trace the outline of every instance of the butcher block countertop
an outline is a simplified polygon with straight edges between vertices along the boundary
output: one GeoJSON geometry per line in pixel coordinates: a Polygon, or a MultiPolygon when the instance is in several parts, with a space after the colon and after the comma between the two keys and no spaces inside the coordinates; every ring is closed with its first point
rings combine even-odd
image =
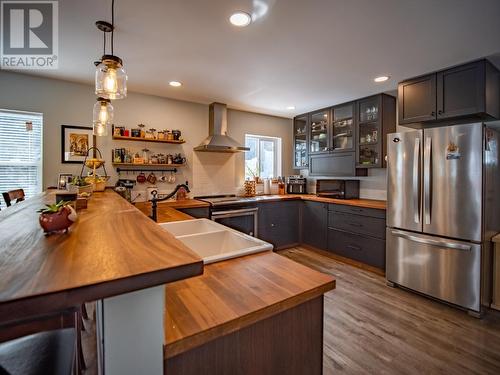
{"type": "Polygon", "coordinates": [[[386,201],[382,200],[362,199],[336,199],[321,197],[311,194],[288,194],[286,195],[272,195],[256,196],[257,200],[262,202],[269,201],[292,200],[297,199],[327,203],[345,205],[367,208],[379,209],[386,210],[386,201]]]}
{"type": "MultiPolygon", "coordinates": [[[[268,202],[288,200],[304,200],[335,204],[346,205],[359,207],[386,210],[386,201],[382,200],[362,199],[348,199],[350,200],[326,198],[310,194],[287,194],[285,195],[263,195],[255,197],[258,202],[268,202]]],[[[186,208],[200,208],[210,206],[207,202],[194,199],[187,199],[179,201],[171,200],[158,203],[158,222],[168,222],[193,219],[191,216],[176,210],[186,208]]],[[[147,216],[151,215],[151,204],[147,202],[141,202],[134,205],[147,216]]]]}
{"type": "Polygon", "coordinates": [[[272,252],[266,252],[206,265],[204,275],[168,284],[165,290],[165,358],[170,358],[214,339],[238,330],[315,298],[335,288],[335,279],[272,252]]]}
{"type": "Polygon", "coordinates": [[[43,193],[0,211],[0,325],[65,309],[82,303],[146,288],[202,274],[203,270],[202,260],[189,249],[120,196],[111,190],[93,194],[88,203],[88,208],[78,211],[79,217],[67,233],[45,236],[38,222],[38,210],[46,204],[55,202],[55,192],[43,193]]]}
{"type": "MultiPolygon", "coordinates": [[[[159,202],[157,207],[158,222],[162,223],[169,222],[186,220],[195,219],[189,215],[178,210],[178,209],[191,208],[200,208],[209,207],[209,203],[194,199],[177,200],[170,200],[162,202],[159,202]]],[[[151,203],[147,202],[139,202],[134,205],[147,216],[151,215],[151,203]]]]}

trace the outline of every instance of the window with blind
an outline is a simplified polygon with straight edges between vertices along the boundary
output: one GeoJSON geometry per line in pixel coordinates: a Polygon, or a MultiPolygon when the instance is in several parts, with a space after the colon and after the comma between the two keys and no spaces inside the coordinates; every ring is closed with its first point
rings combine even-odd
{"type": "MultiPolygon", "coordinates": [[[[38,113],[4,110],[0,109],[0,192],[6,192],[12,190],[22,188],[25,192],[27,198],[41,191],[42,187],[42,139],[43,115],[38,113]]],[[[0,207],[6,207],[2,197],[0,200],[0,207]]]]}

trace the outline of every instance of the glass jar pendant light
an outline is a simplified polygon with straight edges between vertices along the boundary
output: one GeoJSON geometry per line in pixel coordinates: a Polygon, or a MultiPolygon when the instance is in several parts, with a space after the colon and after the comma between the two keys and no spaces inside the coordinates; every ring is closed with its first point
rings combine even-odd
{"type": "Polygon", "coordinates": [[[100,97],[111,100],[122,99],[127,96],[127,75],[123,67],[123,63],[122,59],[114,55],[114,0],[112,0],[112,20],[111,24],[105,21],[97,21],[96,24],[97,28],[103,32],[104,47],[104,51],[100,61],[95,62],[96,67],[95,80],[95,93],[100,97]],[[106,54],[106,36],[109,32],[111,35],[111,54],[106,54]]]}
{"type": "Polygon", "coordinates": [[[108,127],[112,126],[114,114],[114,109],[112,105],[110,100],[105,98],[99,97],[94,105],[93,112],[93,134],[97,136],[107,136],[108,132],[108,127]]]}

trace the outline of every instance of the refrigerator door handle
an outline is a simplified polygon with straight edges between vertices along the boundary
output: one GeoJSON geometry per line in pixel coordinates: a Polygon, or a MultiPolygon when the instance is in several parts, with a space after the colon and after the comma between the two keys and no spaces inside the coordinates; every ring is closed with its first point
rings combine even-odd
{"type": "Polygon", "coordinates": [[[454,249],[465,251],[471,251],[471,246],[463,244],[451,242],[444,240],[430,239],[424,238],[406,233],[398,230],[391,230],[391,234],[395,236],[399,237],[415,242],[429,245],[454,249]]]}
{"type": "Polygon", "coordinates": [[[415,223],[420,223],[421,214],[420,207],[420,185],[419,181],[420,173],[420,138],[416,138],[414,147],[413,172],[413,197],[414,215],[414,219],[415,223]]]}
{"type": "Polygon", "coordinates": [[[424,158],[424,214],[425,224],[430,225],[431,223],[431,163],[432,141],[431,137],[426,137],[425,141],[424,158]]]}

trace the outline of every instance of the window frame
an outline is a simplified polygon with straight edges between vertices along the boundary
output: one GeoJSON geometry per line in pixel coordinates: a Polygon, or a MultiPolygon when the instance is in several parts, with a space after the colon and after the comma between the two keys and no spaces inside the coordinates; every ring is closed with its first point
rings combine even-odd
{"type": "MultiPolygon", "coordinates": [[[[4,114],[19,115],[19,117],[25,116],[28,118],[22,119],[26,122],[31,119],[29,117],[40,117],[40,157],[35,161],[27,162],[29,161],[4,161],[0,160],[0,166],[5,167],[36,167],[36,182],[35,189],[36,193],[42,192],[43,188],[43,166],[44,144],[43,140],[44,136],[44,117],[42,112],[38,112],[15,110],[0,108],[0,117],[4,114]]],[[[0,145],[2,144],[0,139],[0,145]]]]}
{"type": "MultiPolygon", "coordinates": [[[[281,176],[282,172],[282,138],[278,137],[264,135],[250,134],[245,134],[245,146],[247,147],[247,138],[253,138],[257,140],[257,153],[258,173],[256,177],[261,178],[261,154],[260,156],[261,143],[262,141],[273,142],[275,151],[273,154],[274,158],[273,162],[274,170],[274,175],[270,178],[276,178],[281,176]]],[[[246,159],[245,157],[244,163],[245,175],[245,179],[252,177],[247,174],[246,159]]]]}

